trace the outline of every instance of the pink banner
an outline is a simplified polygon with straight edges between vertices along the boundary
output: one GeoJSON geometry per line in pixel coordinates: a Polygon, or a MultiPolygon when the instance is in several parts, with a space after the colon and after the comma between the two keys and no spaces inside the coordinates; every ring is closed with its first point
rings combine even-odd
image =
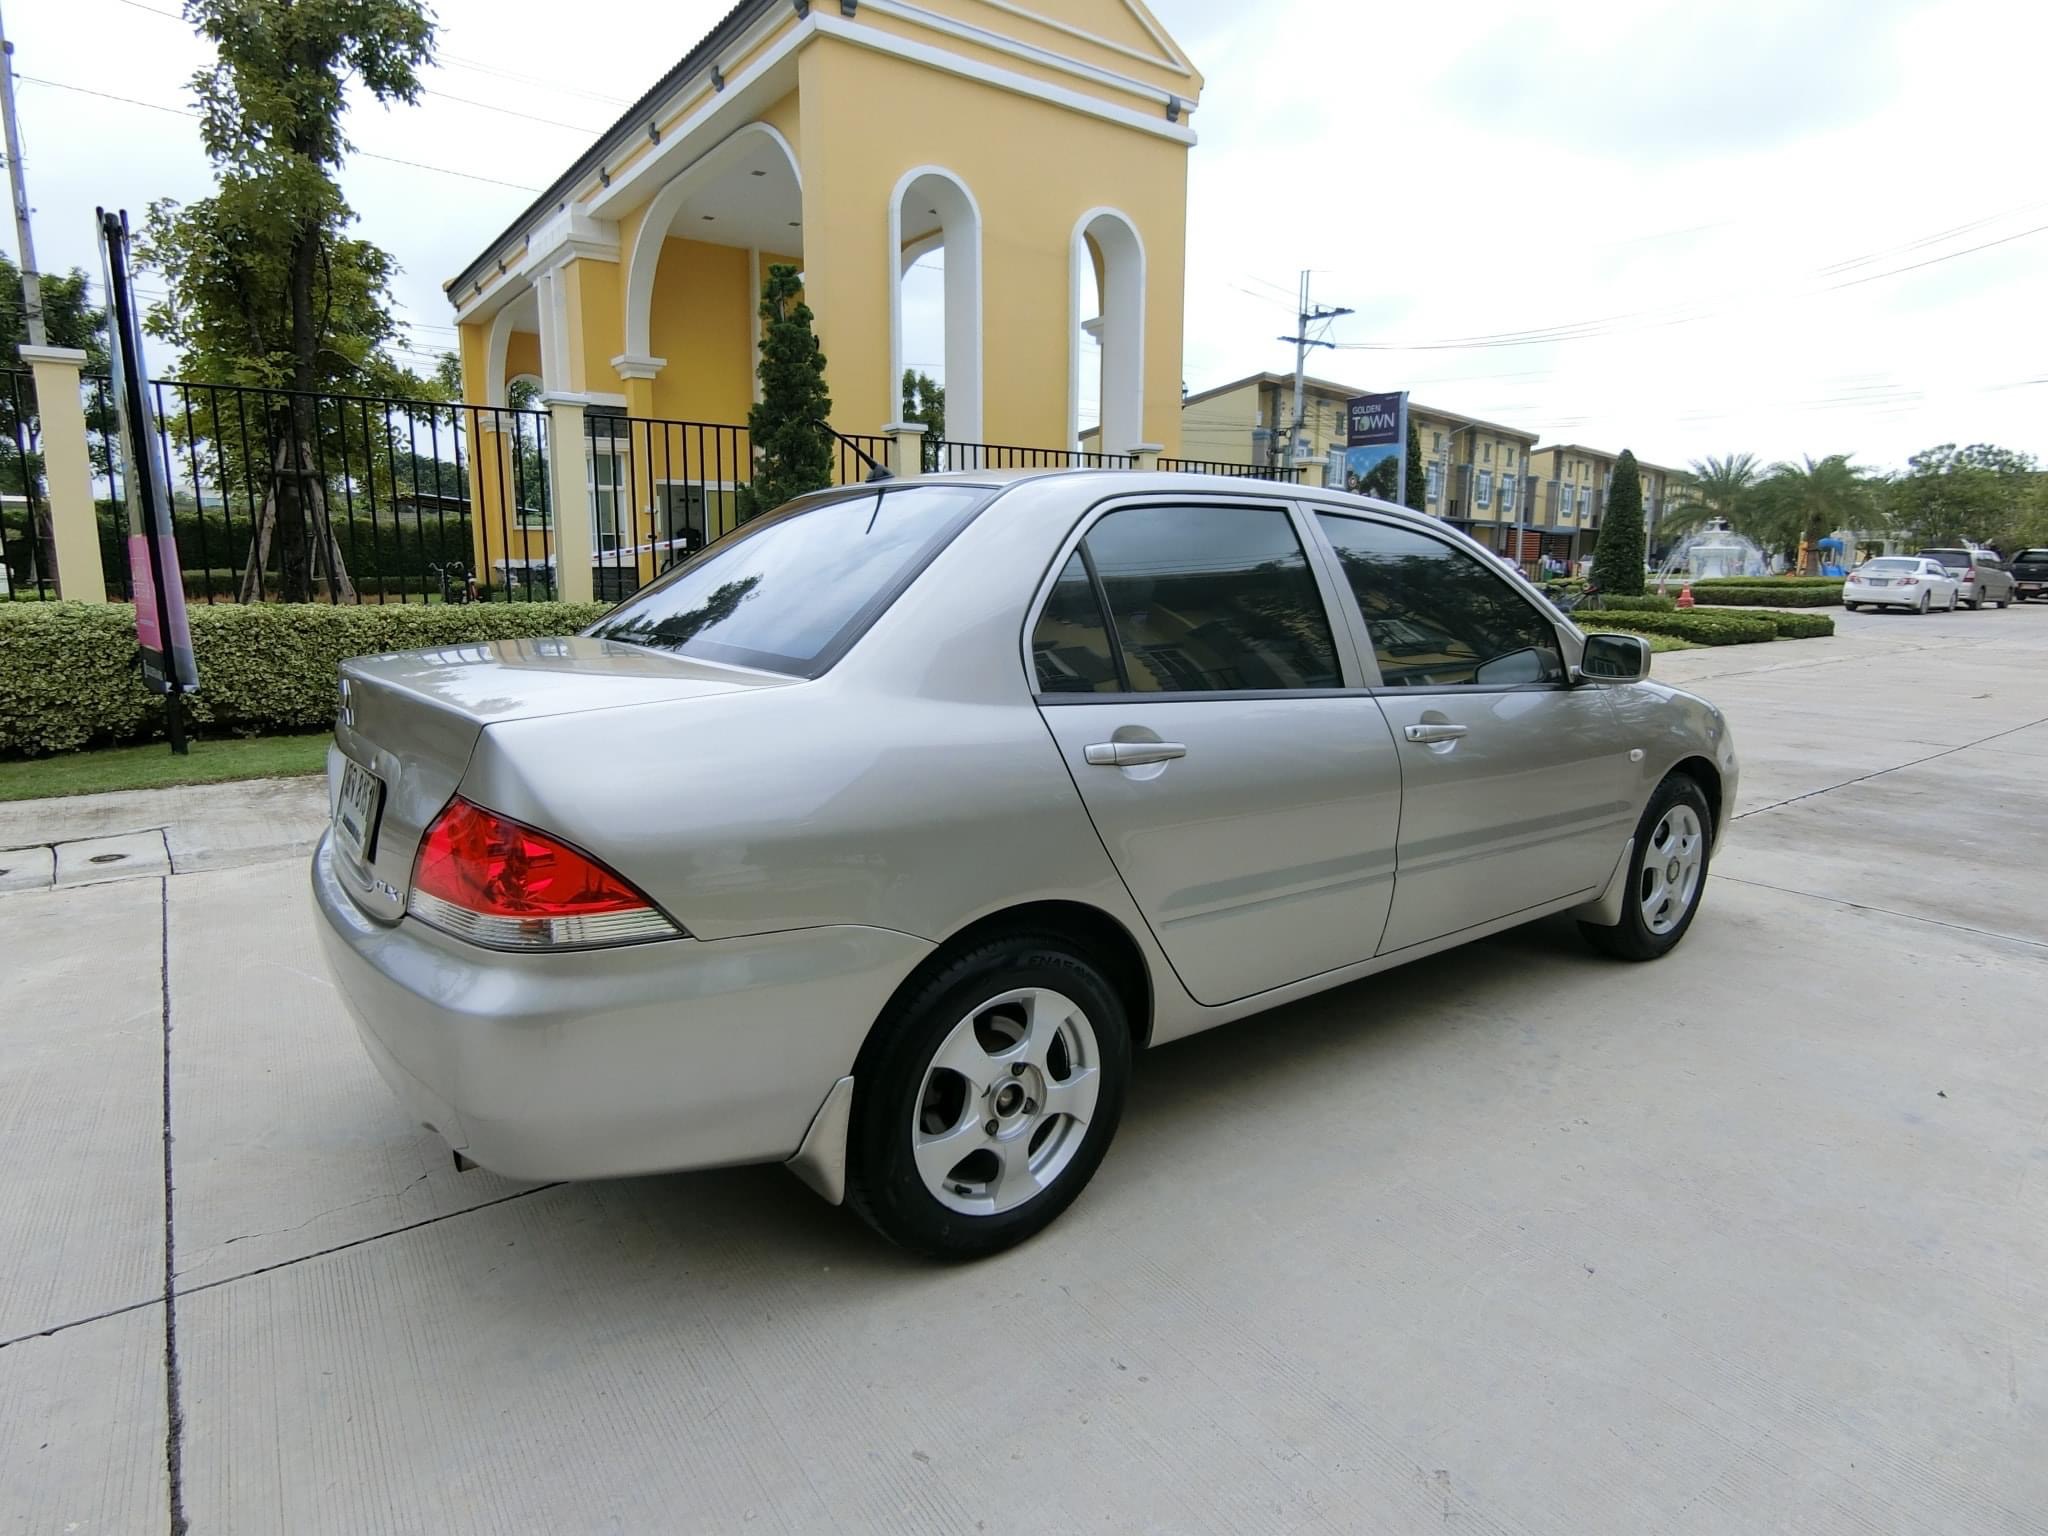
{"type": "Polygon", "coordinates": [[[147,536],[139,534],[130,534],[127,541],[131,583],[136,609],[138,643],[143,649],[162,653],[153,579],[150,564],[147,536]]]}

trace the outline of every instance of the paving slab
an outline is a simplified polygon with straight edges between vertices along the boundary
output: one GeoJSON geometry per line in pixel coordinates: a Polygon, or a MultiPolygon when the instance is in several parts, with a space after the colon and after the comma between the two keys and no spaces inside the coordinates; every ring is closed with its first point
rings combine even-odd
{"type": "Polygon", "coordinates": [[[68,887],[112,881],[165,876],[171,872],[170,854],[161,830],[150,830],[56,843],[55,848],[55,886],[68,887]]]}
{"type": "Polygon", "coordinates": [[[310,852],[329,819],[325,778],[310,776],[46,798],[0,803],[0,846],[33,845],[164,828],[174,869],[183,872],[294,857],[310,852]]]}
{"type": "Polygon", "coordinates": [[[47,888],[53,883],[55,869],[54,850],[48,846],[34,846],[23,848],[0,849],[0,893],[47,888]]]}
{"type": "Polygon", "coordinates": [[[2028,947],[1965,935],[1985,1006],[1957,1013],[1936,967],[1899,965],[1885,1009],[1845,1006],[1837,966],[1878,967],[1926,942],[1924,923],[1717,880],[1689,943],[1654,972],[1592,957],[1566,923],[1543,924],[1152,1053],[1103,1173],[1061,1222],[1021,1250],[971,1267],[905,1261],[773,1169],[560,1187],[187,1296],[179,1308],[189,1423],[186,1494],[197,1528],[226,1531],[572,1530],[1119,1531],[2032,1531],[2048,1496],[2048,1046],[2023,1005],[2041,970],[2028,947]]]}
{"type": "Polygon", "coordinates": [[[128,881],[68,890],[22,893],[0,900],[0,1154],[6,1194],[0,1201],[0,1341],[162,1295],[164,1210],[162,1119],[162,882],[128,881]]]}
{"type": "Polygon", "coordinates": [[[318,949],[305,866],[296,860],[174,878],[169,885],[173,1016],[172,1114],[176,1134],[177,1260],[181,1286],[245,1272],[502,1197],[527,1186],[480,1170],[457,1173],[447,1144],[409,1120],[369,1062],[335,992],[318,949]]]}
{"type": "Polygon", "coordinates": [[[98,1536],[140,1536],[167,1531],[169,1525],[163,1311],[160,1303],[74,1327],[47,1338],[32,1338],[0,1348],[0,1531],[37,1536],[58,1533],[98,1536]]]}

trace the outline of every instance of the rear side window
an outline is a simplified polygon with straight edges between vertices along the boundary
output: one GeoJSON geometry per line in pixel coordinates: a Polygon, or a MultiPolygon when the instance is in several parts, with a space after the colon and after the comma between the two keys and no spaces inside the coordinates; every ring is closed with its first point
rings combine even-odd
{"type": "Polygon", "coordinates": [[[1388,524],[1334,514],[1318,514],[1367,625],[1384,686],[1439,688],[1450,686],[1502,687],[1562,681],[1564,670],[1555,627],[1504,578],[1467,553],[1437,539],[1388,524]]]}
{"type": "Polygon", "coordinates": [[[1113,511],[1095,524],[1057,583],[1032,639],[1042,692],[1123,690],[1139,693],[1337,688],[1342,681],[1328,614],[1289,515],[1284,509],[1216,506],[1156,506],[1113,511]],[[1098,640],[1093,626],[1105,617],[1095,596],[1081,593],[1089,562],[1107,603],[1106,624],[1098,640]],[[1099,654],[1113,659],[1115,680],[1090,678],[1099,654]],[[1080,681],[1064,682],[1068,670],[1080,681]]]}
{"type": "Polygon", "coordinates": [[[755,521],[624,603],[585,633],[593,636],[801,676],[817,676],[831,666],[961,529],[990,494],[983,486],[908,485],[867,489],[799,503],[755,521]]]}
{"type": "Polygon", "coordinates": [[[1048,597],[1033,634],[1032,648],[1037,689],[1041,693],[1121,692],[1122,685],[1102,609],[1082,555],[1077,551],[1067,562],[1048,597]]]}

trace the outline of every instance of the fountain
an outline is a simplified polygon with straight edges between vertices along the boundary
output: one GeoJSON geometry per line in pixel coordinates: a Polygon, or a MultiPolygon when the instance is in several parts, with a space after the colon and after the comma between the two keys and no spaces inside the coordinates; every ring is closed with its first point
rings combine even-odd
{"type": "Polygon", "coordinates": [[[1767,576],[1770,569],[1766,555],[1753,540],[1733,530],[1725,518],[1714,517],[1698,530],[1681,538],[1672,548],[1658,577],[1659,582],[1674,578],[1689,580],[1735,576],[1767,576]]]}

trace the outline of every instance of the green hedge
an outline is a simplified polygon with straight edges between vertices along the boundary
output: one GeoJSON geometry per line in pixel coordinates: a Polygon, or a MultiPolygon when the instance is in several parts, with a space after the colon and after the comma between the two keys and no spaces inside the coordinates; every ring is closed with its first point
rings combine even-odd
{"type": "MultiPolygon", "coordinates": [[[[203,729],[244,734],[318,729],[332,721],[338,665],[348,656],[497,639],[569,634],[595,621],[606,609],[602,604],[511,603],[463,605],[226,605],[191,609],[190,622],[201,687],[187,701],[190,717],[203,729]]],[[[160,733],[162,701],[140,686],[131,605],[54,603],[0,605],[0,756],[24,756],[153,738],[160,733]]]]}
{"type": "Polygon", "coordinates": [[[1582,612],[1669,612],[1677,610],[1674,598],[1652,594],[1635,595],[1615,594],[1611,595],[1597,595],[1594,601],[1578,610],[1582,612]]]}
{"type": "Polygon", "coordinates": [[[1584,615],[1579,626],[1586,630],[1609,629],[1648,634],[1666,634],[1708,645],[1760,643],[1780,638],[1807,638],[1833,634],[1833,618],[1819,614],[1793,614],[1769,612],[1738,613],[1696,608],[1671,612],[1597,612],[1584,615]]]}
{"type": "Polygon", "coordinates": [[[1841,603],[1842,584],[1834,581],[1826,586],[1785,586],[1767,585],[1716,587],[1695,585],[1694,595],[1696,604],[1716,606],[1769,606],[1803,608],[1837,606],[1841,603]]]}
{"type": "MultiPolygon", "coordinates": [[[[1692,583],[1696,591],[1701,587],[1742,587],[1759,586],[1782,587],[1800,587],[1841,586],[1843,577],[1757,576],[1720,577],[1697,578],[1692,583]]],[[[1682,579],[1675,576],[1671,580],[1682,579]]]]}

